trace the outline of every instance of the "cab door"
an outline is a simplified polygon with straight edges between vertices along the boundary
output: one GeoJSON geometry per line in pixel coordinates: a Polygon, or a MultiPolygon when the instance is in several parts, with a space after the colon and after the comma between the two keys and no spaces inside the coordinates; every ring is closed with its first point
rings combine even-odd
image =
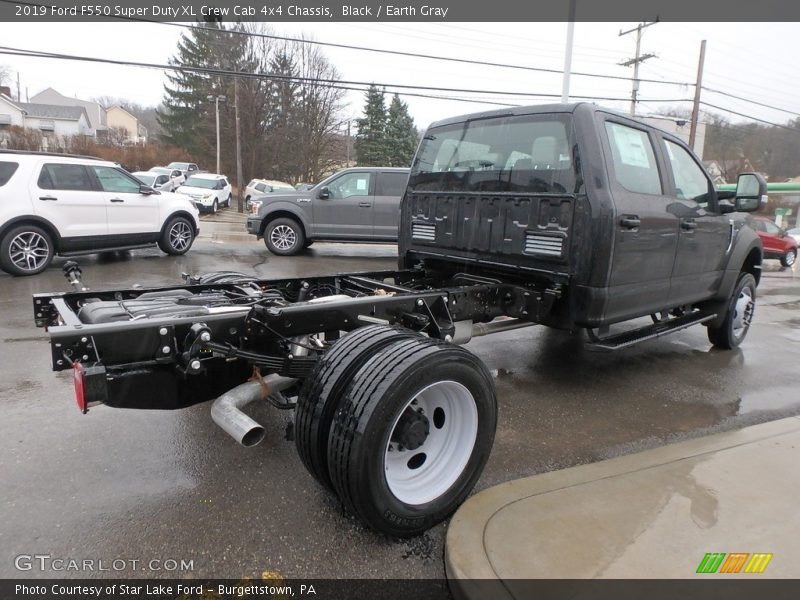
{"type": "Polygon", "coordinates": [[[373,216],[374,237],[387,240],[397,240],[398,230],[400,218],[400,203],[408,183],[408,172],[402,171],[385,171],[377,174],[374,199],[373,216]]]}
{"type": "Polygon", "coordinates": [[[605,319],[612,322],[659,311],[667,307],[669,300],[670,281],[678,242],[678,217],[669,209],[675,200],[666,194],[663,178],[664,167],[656,150],[656,140],[650,129],[635,122],[616,117],[606,116],[602,124],[606,134],[604,141],[609,169],[609,179],[614,205],[614,231],[613,252],[605,319]]]}
{"type": "Polygon", "coordinates": [[[65,252],[90,249],[108,234],[106,206],[105,198],[89,168],[81,164],[61,162],[55,161],[43,161],[30,183],[30,190],[35,213],[55,225],[62,239],[61,250],[65,252]]]}
{"type": "Polygon", "coordinates": [[[104,194],[107,207],[108,233],[115,238],[113,243],[121,245],[134,244],[149,241],[149,237],[140,235],[157,233],[160,229],[159,216],[158,194],[141,194],[140,189],[140,182],[120,169],[104,166],[91,166],[92,170],[104,194]]]}
{"type": "Polygon", "coordinates": [[[340,175],[315,188],[311,201],[315,236],[330,239],[368,239],[373,237],[374,174],[369,172],[351,171],[340,175]]]}
{"type": "Polygon", "coordinates": [[[687,304],[713,297],[718,288],[728,260],[728,252],[733,231],[731,217],[720,213],[715,187],[704,169],[687,147],[677,140],[662,136],[659,142],[665,158],[668,177],[668,193],[671,199],[669,210],[679,221],[678,246],[671,279],[670,301],[672,305],[687,304]]]}

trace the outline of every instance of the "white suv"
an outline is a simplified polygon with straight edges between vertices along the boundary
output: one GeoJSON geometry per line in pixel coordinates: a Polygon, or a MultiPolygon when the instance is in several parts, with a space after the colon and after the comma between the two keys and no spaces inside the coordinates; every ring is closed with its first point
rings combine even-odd
{"type": "Polygon", "coordinates": [[[0,151],[0,269],[15,275],[32,275],[44,270],[55,255],[68,256],[103,251],[139,248],[157,244],[166,254],[181,255],[188,251],[199,231],[198,211],[184,195],[155,191],[113,163],[87,157],[19,151],[0,151]]]}
{"type": "Polygon", "coordinates": [[[231,207],[232,187],[224,175],[204,173],[190,175],[184,183],[174,191],[183,194],[191,198],[199,210],[209,212],[216,213],[220,206],[231,207]]]}

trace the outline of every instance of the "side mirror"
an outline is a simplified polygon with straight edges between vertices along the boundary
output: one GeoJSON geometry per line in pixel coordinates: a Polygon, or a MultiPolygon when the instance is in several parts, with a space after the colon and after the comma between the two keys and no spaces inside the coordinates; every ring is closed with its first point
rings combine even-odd
{"type": "Polygon", "coordinates": [[[318,194],[318,198],[322,199],[326,199],[330,198],[330,191],[328,187],[324,187],[319,190],[318,194]]]}
{"type": "Polygon", "coordinates": [[[142,184],[139,188],[139,193],[143,195],[157,195],[160,193],[157,191],[152,187],[142,184]]]}
{"type": "Polygon", "coordinates": [[[742,212],[754,212],[760,207],[762,200],[766,201],[767,187],[765,179],[759,173],[743,173],[738,175],[735,196],[735,210],[742,212]]]}

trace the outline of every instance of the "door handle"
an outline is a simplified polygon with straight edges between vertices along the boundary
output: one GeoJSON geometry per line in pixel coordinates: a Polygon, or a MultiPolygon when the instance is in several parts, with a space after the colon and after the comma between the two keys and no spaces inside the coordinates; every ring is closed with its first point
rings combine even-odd
{"type": "Polygon", "coordinates": [[[43,196],[39,197],[39,200],[44,201],[56,201],[58,200],[57,197],[51,196],[43,196]]]}
{"type": "Polygon", "coordinates": [[[117,198],[114,198],[110,199],[110,202],[116,203],[120,203],[124,202],[124,199],[117,198]]]}
{"type": "Polygon", "coordinates": [[[360,202],[359,205],[361,207],[371,207],[371,203],[367,202],[360,202]]]}
{"type": "Polygon", "coordinates": [[[629,217],[622,217],[620,220],[620,225],[625,228],[630,229],[635,229],[640,227],[641,223],[640,219],[636,216],[631,216],[629,217]]]}
{"type": "Polygon", "coordinates": [[[681,228],[684,230],[692,230],[696,229],[697,225],[693,220],[686,220],[681,222],[681,228]]]}

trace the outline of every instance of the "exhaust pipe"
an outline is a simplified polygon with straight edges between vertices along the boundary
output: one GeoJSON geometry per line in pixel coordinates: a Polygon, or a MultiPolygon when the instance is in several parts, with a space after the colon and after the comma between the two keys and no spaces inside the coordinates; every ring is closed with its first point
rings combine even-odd
{"type": "Polygon", "coordinates": [[[257,400],[265,400],[269,394],[283,390],[296,383],[296,379],[273,374],[266,377],[261,381],[248,381],[226,392],[214,400],[211,409],[212,420],[244,447],[250,447],[259,444],[265,438],[265,431],[264,427],[242,412],[241,408],[250,403],[257,400]]]}
{"type": "Polygon", "coordinates": [[[515,318],[498,318],[488,323],[474,323],[470,320],[458,321],[454,323],[455,327],[452,343],[458,345],[462,345],[467,343],[474,337],[479,337],[491,334],[514,330],[537,325],[538,323],[526,320],[515,318]]]}

